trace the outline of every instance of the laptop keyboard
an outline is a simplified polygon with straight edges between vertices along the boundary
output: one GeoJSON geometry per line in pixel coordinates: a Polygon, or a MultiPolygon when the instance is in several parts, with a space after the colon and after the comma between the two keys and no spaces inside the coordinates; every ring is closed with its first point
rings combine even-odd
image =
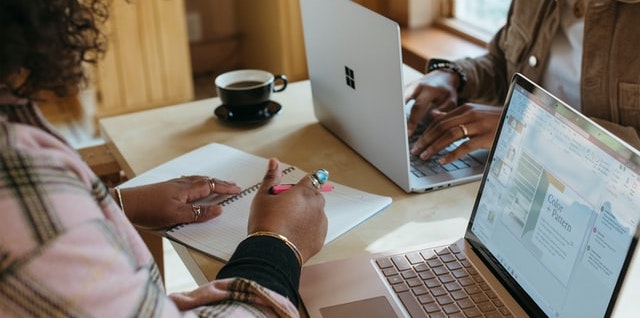
{"type": "Polygon", "coordinates": [[[412,317],[514,317],[491,289],[481,276],[471,265],[464,254],[457,246],[453,244],[440,250],[435,251],[429,250],[380,258],[375,262],[385,276],[386,280],[412,317]]]}
{"type": "Polygon", "coordinates": [[[455,149],[463,140],[456,141],[458,142],[453,143],[438,153],[427,160],[423,160],[414,155],[410,155],[411,173],[418,177],[430,176],[445,172],[450,172],[456,170],[484,165],[484,164],[472,156],[473,155],[468,154],[452,162],[442,165],[436,161],[445,154],[455,149]]]}
{"type": "MultiPolygon", "coordinates": [[[[417,156],[410,154],[411,173],[418,177],[431,176],[445,172],[450,172],[461,169],[483,165],[483,162],[477,159],[470,154],[467,154],[460,158],[450,163],[442,165],[438,163],[438,159],[447,153],[452,151],[462,143],[468,140],[468,138],[464,138],[454,142],[437,154],[426,160],[422,160],[417,156]]],[[[419,124],[414,134],[409,137],[409,150],[426,128],[426,124],[419,124]]]]}

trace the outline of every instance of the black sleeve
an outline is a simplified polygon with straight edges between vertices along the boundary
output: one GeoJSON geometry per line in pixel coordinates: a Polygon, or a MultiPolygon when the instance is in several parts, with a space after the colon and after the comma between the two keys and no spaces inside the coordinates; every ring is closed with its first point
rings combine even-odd
{"type": "Polygon", "coordinates": [[[299,303],[298,289],[300,274],[300,266],[294,253],[289,246],[277,238],[268,236],[254,236],[246,239],[239,244],[231,258],[223,267],[217,275],[217,279],[236,277],[240,277],[252,280],[267,288],[280,294],[290,299],[293,304],[297,307],[299,303]]]}

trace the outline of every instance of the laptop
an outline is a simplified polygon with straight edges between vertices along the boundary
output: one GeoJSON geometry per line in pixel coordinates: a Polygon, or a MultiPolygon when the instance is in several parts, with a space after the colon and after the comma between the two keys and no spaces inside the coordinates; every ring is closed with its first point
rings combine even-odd
{"type": "Polygon", "coordinates": [[[478,180],[481,178],[488,150],[477,151],[454,163],[442,166],[433,161],[427,162],[414,158],[418,165],[410,166],[409,139],[406,126],[409,105],[405,105],[403,93],[403,70],[399,27],[397,23],[351,1],[343,0],[301,0],[301,11],[308,69],[315,115],[319,122],[400,187],[407,192],[423,192],[478,180]]]}
{"type": "MultiPolygon", "coordinates": [[[[513,78],[497,133],[464,237],[440,246],[425,241],[424,246],[304,266],[301,277],[300,295],[311,318],[324,318],[358,316],[365,317],[488,316],[604,317],[611,314],[636,247],[639,233],[640,203],[640,152],[602,128],[518,73],[513,78]]],[[[632,284],[627,289],[637,289],[638,284],[632,284]]]]}

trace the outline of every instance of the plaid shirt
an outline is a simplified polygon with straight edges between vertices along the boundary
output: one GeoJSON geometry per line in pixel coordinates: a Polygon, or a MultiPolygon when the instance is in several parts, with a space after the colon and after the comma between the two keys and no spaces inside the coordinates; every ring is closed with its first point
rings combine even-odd
{"type": "Polygon", "coordinates": [[[132,225],[110,196],[106,187],[74,151],[51,128],[32,103],[25,105],[0,105],[0,316],[20,316],[126,317],[229,316],[245,317],[298,316],[296,308],[288,299],[250,280],[237,278],[219,279],[188,293],[166,296],[158,269],[149,251],[132,225]],[[187,311],[180,311],[173,300],[177,297],[189,298],[187,311]]]}

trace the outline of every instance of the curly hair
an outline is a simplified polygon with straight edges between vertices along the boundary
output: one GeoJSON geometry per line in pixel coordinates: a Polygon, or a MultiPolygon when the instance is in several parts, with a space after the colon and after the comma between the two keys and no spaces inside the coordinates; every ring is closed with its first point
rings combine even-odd
{"type": "Polygon", "coordinates": [[[106,37],[99,28],[108,16],[108,0],[1,0],[0,5],[0,94],[12,94],[18,97],[35,98],[40,92],[51,91],[62,97],[76,92],[80,84],[86,84],[87,78],[83,68],[83,62],[94,63],[106,52],[106,37]]]}

